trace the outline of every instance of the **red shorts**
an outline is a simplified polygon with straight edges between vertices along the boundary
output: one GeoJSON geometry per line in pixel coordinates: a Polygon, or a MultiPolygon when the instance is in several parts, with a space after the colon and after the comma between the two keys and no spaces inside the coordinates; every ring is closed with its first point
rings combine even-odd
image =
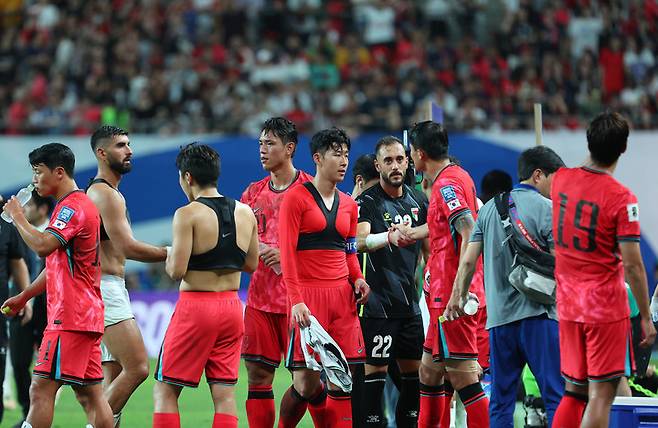
{"type": "Polygon", "coordinates": [[[286,314],[272,313],[263,311],[247,306],[244,315],[244,336],[242,344],[242,358],[247,361],[258,362],[278,368],[282,357],[285,354],[288,342],[288,318],[286,314]]]}
{"type": "Polygon", "coordinates": [[[103,373],[101,363],[101,351],[100,346],[102,333],[77,331],[45,330],[33,372],[37,376],[73,385],[89,385],[103,382],[103,373]]]}
{"type": "Polygon", "coordinates": [[[431,354],[434,361],[443,361],[447,359],[466,360],[478,360],[478,342],[477,338],[478,324],[478,315],[461,317],[453,321],[447,321],[440,323],[437,319],[445,312],[445,308],[429,308],[430,316],[430,321],[424,345],[423,346],[424,352],[431,354]]]}
{"type": "Polygon", "coordinates": [[[590,382],[598,382],[611,380],[630,375],[634,368],[631,340],[631,328],[629,318],[602,324],[593,324],[559,320],[559,334],[561,354],[561,369],[563,377],[569,382],[579,385],[586,385],[590,382]]]}
{"type": "Polygon", "coordinates": [[[237,383],[239,366],[240,350],[244,330],[242,304],[236,291],[226,292],[181,292],[163,341],[154,376],[156,380],[180,386],[197,387],[204,369],[208,384],[216,383],[230,385],[237,383]]]}
{"type": "Polygon", "coordinates": [[[478,323],[477,328],[477,338],[478,360],[479,365],[484,369],[490,368],[490,360],[489,362],[490,355],[489,334],[486,329],[487,311],[485,306],[479,308],[477,313],[475,315],[478,323]]]}
{"type": "MultiPolygon", "coordinates": [[[[304,302],[312,314],[338,345],[349,363],[365,363],[365,348],[360,323],[357,315],[354,292],[350,284],[346,282],[340,286],[318,287],[299,287],[304,302]]],[[[298,324],[293,322],[286,357],[286,365],[289,369],[306,368],[305,362],[300,343],[300,333],[298,324]]]]}

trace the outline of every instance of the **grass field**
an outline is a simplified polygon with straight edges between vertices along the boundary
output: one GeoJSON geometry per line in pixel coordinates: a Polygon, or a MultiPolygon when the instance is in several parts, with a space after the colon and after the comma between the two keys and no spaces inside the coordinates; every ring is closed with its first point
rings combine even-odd
{"type": "MultiPolygon", "coordinates": [[[[213,409],[211,397],[204,378],[198,388],[184,388],[179,401],[181,412],[181,427],[211,427],[213,417],[213,409]]],[[[151,376],[137,389],[124,409],[121,427],[126,428],[143,428],[151,426],[153,406],[152,391],[155,380],[151,376]]],[[[84,428],[86,419],[83,411],[77,402],[70,387],[63,387],[63,391],[55,410],[54,428],[84,428]]],[[[236,391],[236,396],[238,408],[239,427],[248,427],[244,404],[247,394],[247,376],[245,368],[241,365],[238,385],[236,391]]],[[[291,381],[289,372],[284,369],[278,369],[273,388],[275,394],[277,413],[280,399],[282,395],[289,386],[291,381]]],[[[6,410],[1,427],[11,427],[22,418],[20,409],[10,411],[6,410]]],[[[311,418],[307,414],[298,426],[304,428],[313,428],[311,418]]],[[[151,361],[151,368],[155,367],[155,361],[151,361]]]]}

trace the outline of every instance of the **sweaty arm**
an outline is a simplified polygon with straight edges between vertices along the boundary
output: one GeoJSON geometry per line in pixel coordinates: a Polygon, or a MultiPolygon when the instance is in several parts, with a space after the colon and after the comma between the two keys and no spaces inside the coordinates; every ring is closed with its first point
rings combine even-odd
{"type": "Polygon", "coordinates": [[[166,259],[165,270],[170,277],[175,280],[181,280],[186,273],[193,246],[193,224],[192,220],[193,208],[189,205],[177,209],[173,217],[172,226],[173,232],[172,247],[166,259]]]}
{"type": "Polygon", "coordinates": [[[38,254],[42,258],[46,257],[62,245],[61,241],[55,236],[47,231],[41,232],[29,223],[22,213],[13,216],[14,223],[25,244],[38,254]]]}
{"type": "Polygon", "coordinates": [[[620,241],[619,246],[622,257],[625,275],[630,285],[632,293],[636,300],[640,311],[643,337],[640,346],[644,347],[651,346],[655,340],[656,332],[651,319],[648,294],[648,288],[646,274],[641,254],[639,242],[625,241],[620,241]]]}
{"type": "Polygon", "coordinates": [[[121,197],[118,192],[108,186],[95,186],[89,190],[88,194],[98,209],[106,232],[112,243],[129,259],[144,262],[152,262],[165,261],[167,254],[165,247],[158,247],[138,241],[133,237],[131,228],[126,217],[126,209],[125,202],[121,197]]]}
{"type": "Polygon", "coordinates": [[[292,306],[303,302],[301,294],[299,290],[299,281],[296,260],[296,250],[299,237],[302,215],[303,212],[302,203],[294,198],[291,193],[287,193],[284,197],[280,207],[279,218],[279,243],[280,255],[283,278],[286,285],[288,296],[292,306]]]}
{"type": "Polygon", "coordinates": [[[243,210],[245,215],[249,219],[249,223],[251,230],[249,245],[247,252],[243,269],[245,272],[252,273],[257,269],[259,257],[258,242],[258,225],[255,216],[249,206],[241,204],[241,210],[243,210]]]}

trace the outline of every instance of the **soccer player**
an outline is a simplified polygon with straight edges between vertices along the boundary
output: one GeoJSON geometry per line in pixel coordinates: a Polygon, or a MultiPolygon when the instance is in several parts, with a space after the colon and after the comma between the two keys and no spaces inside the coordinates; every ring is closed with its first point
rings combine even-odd
{"type": "MultiPolygon", "coordinates": [[[[303,171],[295,169],[292,161],[297,145],[297,132],[294,123],[282,117],[276,117],[265,121],[259,140],[259,151],[261,164],[270,175],[259,181],[250,184],[242,195],[241,202],[250,206],[257,220],[260,255],[258,267],[251,277],[244,317],[245,331],[242,348],[242,357],[247,368],[249,387],[246,409],[249,427],[272,428],[275,420],[274,398],[272,387],[274,373],[286,351],[288,340],[287,297],[280,266],[278,227],[279,207],[287,191],[296,185],[310,181],[313,177],[303,171]]],[[[281,421],[306,411],[306,402],[294,399],[289,392],[285,394],[281,404],[281,421]]]]}
{"type": "MultiPolygon", "coordinates": [[[[282,269],[287,289],[293,326],[286,363],[293,372],[293,388],[302,399],[309,401],[309,408],[316,427],[352,427],[350,396],[330,383],[325,409],[325,394],[319,373],[311,370],[306,367],[300,344],[300,328],[309,326],[311,313],[337,343],[351,364],[362,363],[365,357],[361,330],[356,311],[356,303],[366,303],[370,290],[362,275],[356,255],[357,205],[351,198],[336,189],[336,185],[343,180],[347,170],[350,141],[344,130],[333,128],[318,132],[311,138],[310,149],[316,168],[316,174],[312,182],[305,183],[288,191],[281,206],[279,227],[282,269]]],[[[296,426],[297,421],[288,421],[288,426],[296,426]]]]}
{"type": "Polygon", "coordinates": [[[29,224],[17,199],[13,197],[5,206],[25,243],[41,257],[46,257],[46,267],[32,284],[16,296],[7,300],[2,306],[11,316],[24,307],[27,301],[47,290],[47,310],[48,322],[35,365],[30,393],[30,409],[23,428],[51,427],[56,392],[64,384],[72,385],[80,403],[86,403],[86,408],[95,428],[108,428],[112,426],[112,411],[103,394],[101,383],[103,379],[100,345],[103,332],[103,303],[100,290],[100,276],[99,241],[100,217],[97,209],[84,192],[79,190],[73,178],[75,160],[72,150],[63,144],[50,143],[33,150],[29,155],[35,187],[40,196],[52,196],[58,201],[48,226],[43,233],[29,224]]]}
{"type": "Polygon", "coordinates": [[[374,164],[375,162],[375,156],[372,154],[364,154],[357,158],[352,168],[354,187],[352,191],[351,196],[355,199],[363,192],[379,182],[379,174],[376,169],[374,164]]]}
{"type": "Polygon", "coordinates": [[[180,173],[180,186],[190,202],[176,211],[173,220],[173,241],[166,263],[166,271],[174,280],[180,280],[180,296],[165,335],[155,372],[153,428],[180,428],[178,401],[183,386],[197,387],[204,369],[211,393],[215,412],[212,427],[217,428],[236,428],[238,424],[234,387],[237,382],[240,357],[239,353],[244,330],[241,302],[237,293],[239,287],[241,271],[254,272],[258,263],[257,221],[248,206],[219,194],[217,188],[220,166],[219,155],[210,146],[193,143],[182,148],[175,161],[180,173]]]}
{"type": "Polygon", "coordinates": [[[145,380],[149,372],[148,357],[142,337],[132,311],[128,293],[125,286],[125,260],[130,259],[145,262],[157,262],[166,260],[166,249],[139,242],[133,237],[127,211],[125,199],[118,189],[122,176],[132,170],[132,153],[127,131],[113,126],[102,126],[91,135],[91,147],[98,162],[98,172],[87,188],[87,194],[97,207],[101,217],[100,242],[101,278],[101,291],[105,307],[104,325],[105,330],[101,346],[105,393],[114,415],[115,426],[119,426],[122,409],[135,389],[145,380]]]}
{"type": "Polygon", "coordinates": [[[391,230],[391,224],[400,223],[415,227],[426,223],[428,203],[425,195],[404,184],[408,161],[404,148],[400,140],[394,137],[383,137],[375,148],[376,159],[375,166],[380,175],[379,182],[362,193],[357,199],[359,207],[359,221],[357,229],[357,246],[359,251],[365,253],[363,262],[365,274],[373,288],[367,304],[363,306],[361,322],[366,348],[365,385],[363,391],[365,426],[387,426],[382,404],[382,399],[388,366],[394,359],[401,372],[400,391],[396,412],[396,425],[401,428],[416,427],[419,403],[419,383],[418,372],[423,351],[423,324],[417,299],[415,272],[423,241],[407,241],[399,230],[391,230]]]}
{"type": "Polygon", "coordinates": [[[594,118],[587,129],[589,156],[583,167],[559,169],[554,176],[551,197],[553,204],[553,226],[556,255],[557,302],[561,356],[561,371],[566,381],[566,390],[554,418],[553,427],[608,427],[610,409],[620,377],[629,376],[632,363],[630,333],[629,308],[624,281],[626,277],[639,307],[643,337],[641,346],[650,346],[654,341],[656,332],[650,317],[647,281],[640,250],[640,231],[638,202],[636,196],[613,177],[619,157],[626,151],[629,132],[628,122],[620,114],[605,112],[594,118]]]}
{"type": "MultiPolygon", "coordinates": [[[[426,236],[429,231],[430,247],[429,265],[430,283],[426,296],[430,313],[430,322],[424,345],[424,352],[420,369],[420,400],[419,427],[437,427],[445,412],[449,412],[452,393],[443,385],[446,372],[452,386],[457,392],[466,409],[468,425],[488,428],[488,402],[478,378],[479,374],[477,337],[479,320],[478,314],[441,323],[439,319],[448,304],[460,259],[464,253],[474,227],[478,209],[475,185],[466,171],[451,161],[448,154],[449,144],[447,130],[441,125],[428,120],[415,125],[410,132],[411,155],[417,170],[422,171],[432,183],[432,188],[426,226],[409,228],[405,225],[394,225],[403,230],[409,239],[418,239],[426,236]]],[[[479,261],[470,289],[478,296],[483,294],[482,265],[479,261]]]]}

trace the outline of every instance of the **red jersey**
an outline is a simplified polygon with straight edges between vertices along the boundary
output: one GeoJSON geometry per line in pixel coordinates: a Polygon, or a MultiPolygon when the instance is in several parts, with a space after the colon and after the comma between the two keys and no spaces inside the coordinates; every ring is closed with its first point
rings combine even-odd
{"type": "MultiPolygon", "coordinates": [[[[428,263],[430,267],[430,286],[424,286],[424,290],[428,297],[428,307],[433,308],[442,308],[446,306],[450,298],[459,263],[460,252],[462,241],[461,236],[451,223],[461,215],[469,212],[476,221],[478,208],[476,190],[473,180],[465,170],[456,164],[450,164],[441,171],[434,182],[428,210],[428,222],[430,245],[430,255],[428,263]]],[[[481,306],[485,305],[482,262],[480,257],[471,285],[470,291],[478,296],[481,306]]]]}
{"type": "Polygon", "coordinates": [[[618,242],[627,241],[639,242],[640,236],[639,209],[636,196],[609,174],[584,168],[562,168],[554,175],[551,192],[553,207],[553,231],[556,255],[557,307],[560,320],[591,323],[611,322],[629,317],[629,308],[621,256],[618,250],[618,242]]]}
{"type": "Polygon", "coordinates": [[[99,256],[100,216],[96,207],[83,191],[75,190],[58,201],[46,230],[57,238],[62,245],[46,257],[47,316],[48,320],[47,330],[64,330],[102,333],[104,329],[104,307],[100,290],[100,280],[101,274],[99,256]]]}
{"type": "MultiPolygon", "coordinates": [[[[256,217],[258,224],[258,236],[259,242],[275,248],[279,248],[279,236],[278,223],[280,206],[286,191],[301,183],[311,181],[314,177],[298,169],[295,179],[289,187],[283,190],[274,190],[269,176],[257,182],[250,184],[241,197],[241,201],[251,207],[256,217]]],[[[287,298],[286,291],[282,276],[275,273],[273,269],[267,266],[259,258],[259,263],[255,272],[251,275],[246,305],[265,312],[286,314],[287,310],[287,298]]]]}
{"type": "Polygon", "coordinates": [[[356,253],[357,204],[352,198],[337,190],[331,209],[327,209],[317,189],[310,182],[295,187],[286,193],[281,204],[279,230],[282,271],[291,305],[303,302],[299,287],[322,287],[343,285],[347,280],[354,282],[359,278],[363,278],[356,253]]]}

